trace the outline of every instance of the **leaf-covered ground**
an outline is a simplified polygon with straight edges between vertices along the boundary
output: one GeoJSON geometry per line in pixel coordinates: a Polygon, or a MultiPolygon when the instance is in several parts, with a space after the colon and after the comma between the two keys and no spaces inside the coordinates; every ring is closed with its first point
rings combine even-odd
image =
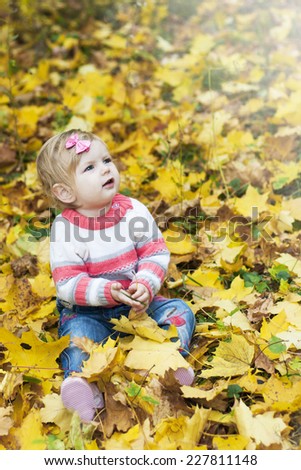
{"type": "Polygon", "coordinates": [[[142,2],[98,0],[37,1],[15,0],[0,6],[0,111],[1,131],[0,158],[1,180],[0,229],[0,343],[0,449],[301,449],[301,270],[300,249],[301,229],[300,140],[301,96],[300,9],[295,1],[228,0],[220,1],[147,0],[142,2]],[[196,380],[192,387],[176,385],[171,372],[182,360],[169,339],[173,332],[160,332],[147,317],[123,319],[115,327],[133,334],[126,339],[98,346],[84,340],[78,345],[91,353],[82,374],[98,382],[106,397],[106,407],[90,425],[81,425],[77,416],[63,409],[58,392],[63,377],[58,364],[59,354],[66,345],[65,339],[58,340],[54,289],[49,267],[49,226],[55,214],[45,199],[36,177],[35,159],[42,142],[59,130],[76,127],[86,128],[100,135],[108,144],[122,172],[122,193],[141,199],[157,218],[173,257],[161,294],[185,299],[196,314],[197,326],[188,360],[195,370],[196,380]],[[137,372],[138,368],[147,370],[145,377],[137,372]]]}

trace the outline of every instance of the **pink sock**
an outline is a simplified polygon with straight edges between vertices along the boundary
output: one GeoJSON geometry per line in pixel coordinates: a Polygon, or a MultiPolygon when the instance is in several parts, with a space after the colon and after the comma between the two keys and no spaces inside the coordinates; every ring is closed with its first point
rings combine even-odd
{"type": "Polygon", "coordinates": [[[78,377],[68,377],[63,382],[61,388],[61,395],[64,406],[68,409],[77,411],[80,417],[84,421],[91,421],[94,417],[96,408],[102,408],[104,405],[103,397],[96,384],[92,383],[88,383],[85,379],[78,377]]]}
{"type": "Polygon", "coordinates": [[[194,372],[192,368],[191,367],[187,368],[179,367],[181,368],[176,369],[174,373],[175,378],[176,378],[181,385],[188,385],[188,386],[192,384],[194,380],[194,372]]]}

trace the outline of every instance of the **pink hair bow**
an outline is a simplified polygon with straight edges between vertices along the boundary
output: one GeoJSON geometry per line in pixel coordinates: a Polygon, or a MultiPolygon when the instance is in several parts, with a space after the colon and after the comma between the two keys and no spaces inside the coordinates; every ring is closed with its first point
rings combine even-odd
{"type": "Polygon", "coordinates": [[[77,133],[73,134],[67,139],[65,146],[67,150],[75,146],[76,148],[76,154],[79,154],[86,151],[89,151],[91,144],[92,143],[88,140],[80,140],[77,133]]]}

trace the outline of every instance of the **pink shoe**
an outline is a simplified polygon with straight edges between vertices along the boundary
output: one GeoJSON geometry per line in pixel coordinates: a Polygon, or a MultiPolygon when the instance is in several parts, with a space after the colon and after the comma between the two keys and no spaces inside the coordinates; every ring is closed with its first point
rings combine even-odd
{"type": "Polygon", "coordinates": [[[78,377],[68,377],[63,382],[61,388],[61,396],[64,406],[68,409],[77,411],[82,421],[91,421],[95,415],[95,409],[104,407],[104,403],[102,394],[95,383],[88,383],[85,379],[78,377]]]}
{"type": "Polygon", "coordinates": [[[178,381],[180,384],[181,385],[188,385],[188,386],[192,384],[194,380],[194,372],[192,368],[190,367],[186,369],[186,368],[181,367],[174,371],[174,376],[178,381]]]}

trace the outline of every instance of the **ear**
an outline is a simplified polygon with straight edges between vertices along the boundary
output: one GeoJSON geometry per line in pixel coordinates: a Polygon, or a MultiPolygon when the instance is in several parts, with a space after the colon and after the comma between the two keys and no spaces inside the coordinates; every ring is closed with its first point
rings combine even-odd
{"type": "Polygon", "coordinates": [[[76,198],[71,188],[68,186],[64,184],[56,183],[58,184],[54,184],[52,188],[52,192],[56,197],[59,201],[65,204],[69,204],[75,202],[76,198]]]}

